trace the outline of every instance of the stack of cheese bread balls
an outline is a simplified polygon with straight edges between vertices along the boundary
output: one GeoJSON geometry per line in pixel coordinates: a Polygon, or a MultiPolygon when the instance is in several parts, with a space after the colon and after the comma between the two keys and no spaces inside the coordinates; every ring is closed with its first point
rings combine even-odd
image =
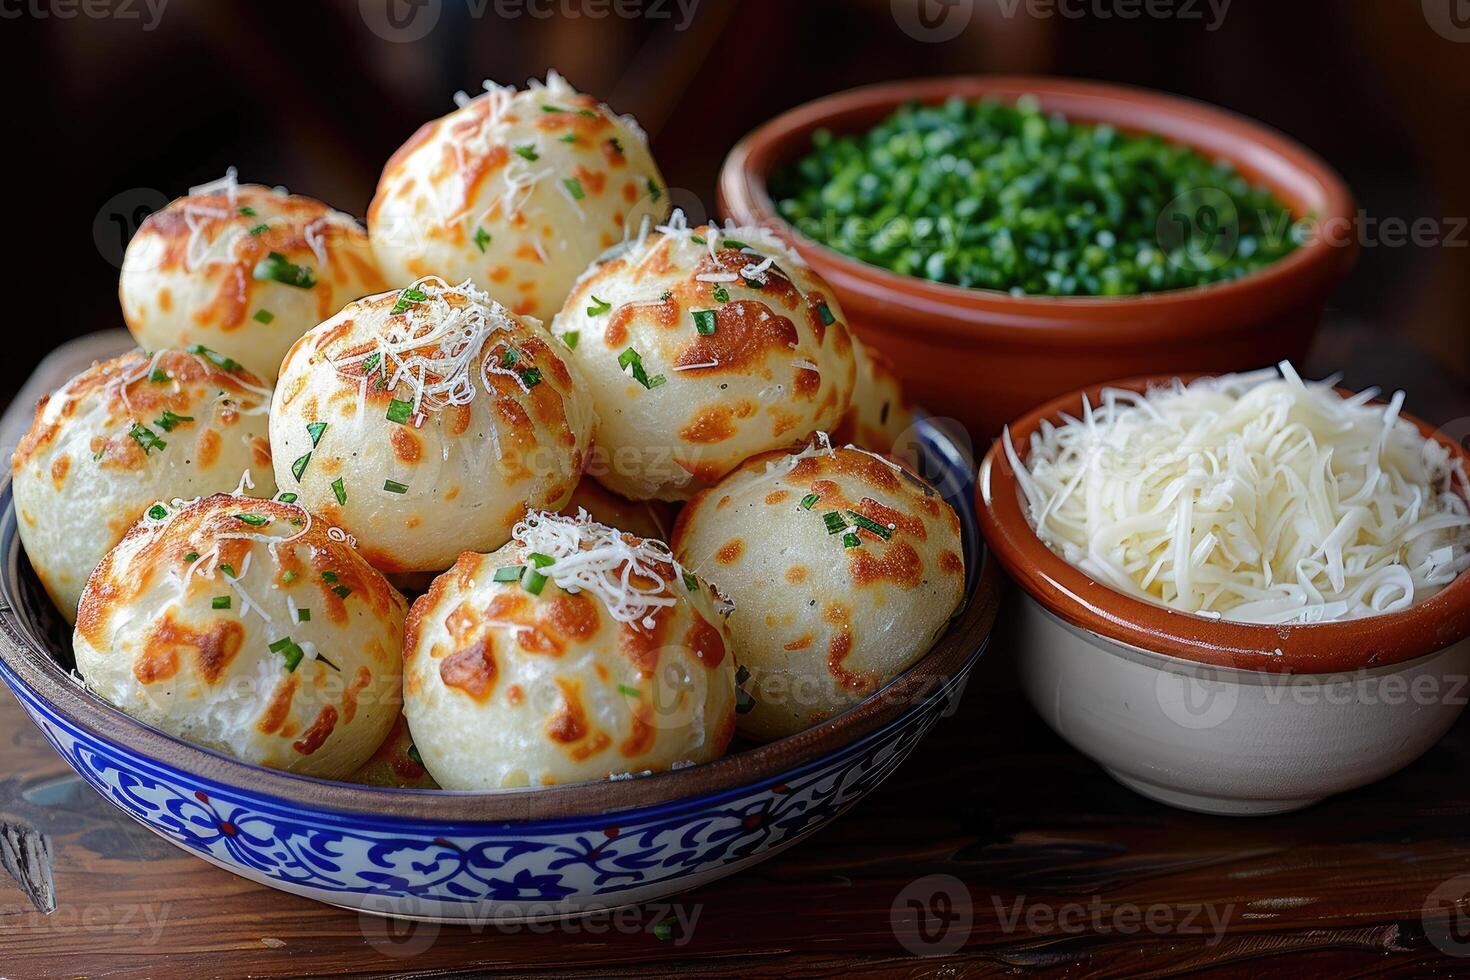
{"type": "Polygon", "coordinates": [[[142,350],[91,367],[42,403],[12,462],[20,534],[38,578],[73,628],[76,668],[91,691],[164,731],[255,764],[376,786],[486,790],[545,786],[677,768],[718,758],[736,737],[772,740],[821,722],[868,697],[923,656],[962,603],[965,572],[957,515],[912,469],[912,410],[886,361],[853,338],[833,290],[780,239],[763,229],[691,225],[675,211],[640,127],[554,75],[521,91],[496,85],[415,133],[386,165],[365,228],[321,202],[225,177],[151,215],[127,249],[119,290],[125,318],[142,350]]]}

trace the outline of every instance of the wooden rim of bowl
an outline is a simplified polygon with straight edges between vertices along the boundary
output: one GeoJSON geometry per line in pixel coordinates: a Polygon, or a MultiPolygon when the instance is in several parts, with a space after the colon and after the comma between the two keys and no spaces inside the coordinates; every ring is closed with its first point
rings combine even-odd
{"type": "MultiPolygon", "coordinates": [[[[1001,439],[995,440],[981,463],[976,485],[977,512],[982,533],[999,563],[1033,599],[1065,622],[1124,645],[1204,665],[1272,673],[1307,674],[1348,672],[1400,664],[1436,652],[1470,635],[1470,573],[1462,574],[1443,590],[1404,611],[1346,621],[1285,626],[1236,623],[1173,610],[1119,592],[1095,580],[1051,550],[1036,534],[1022,507],[1019,485],[1001,439]]],[[[1205,375],[1183,373],[1148,376],[1098,384],[1053,400],[1020,418],[1008,427],[1016,452],[1024,461],[1032,436],[1043,420],[1059,421],[1061,414],[1079,414],[1084,396],[1096,405],[1104,388],[1140,391],[1179,380],[1187,383],[1205,375]]],[[[1446,447],[1470,467],[1470,453],[1430,425],[1400,411],[1424,436],[1446,447]]]]}
{"type": "Polygon", "coordinates": [[[698,803],[710,797],[741,791],[823,761],[920,708],[956,681],[983,648],[995,619],[1002,583],[996,563],[980,540],[974,552],[982,563],[973,594],[932,649],[915,664],[869,698],[834,718],[791,736],[696,766],[636,778],[487,792],[387,789],[322,780],[256,766],[187,742],[146,725],[82,689],[50,656],[45,641],[15,606],[10,592],[18,578],[19,542],[4,559],[0,600],[0,660],[25,688],[60,717],[97,740],[158,765],[225,788],[272,797],[294,808],[435,824],[548,821],[698,803]]]}
{"type": "Polygon", "coordinates": [[[774,118],[743,138],[725,159],[718,186],[721,211],[740,223],[762,225],[790,242],[842,295],[845,303],[903,305],[930,315],[934,330],[974,340],[1014,340],[1014,330],[1042,331],[1047,342],[1066,340],[1097,346],[1173,338],[1181,332],[1226,331],[1243,316],[1264,316],[1296,300],[1304,284],[1327,290],[1346,274],[1358,251],[1355,234],[1343,245],[1318,236],[1270,265],[1237,279],[1188,288],[1119,297],[1012,296],[1001,291],[956,286],[904,275],[851,258],[805,236],[778,214],[766,183],[772,170],[809,146],[811,132],[822,127],[842,134],[868,129],[901,105],[915,101],[934,104],[952,96],[1009,100],[1033,94],[1044,109],[1080,122],[1108,123],[1127,133],[1150,133],[1230,163],[1250,180],[1268,186],[1298,218],[1313,214],[1321,227],[1354,228],[1357,205],[1342,178],[1318,156],[1276,130],[1226,110],[1186,98],[1128,86],[1081,80],[997,75],[899,81],[857,88],[809,102],[774,118]],[[1232,314],[1200,322],[1200,307],[1226,303],[1232,314]],[[1088,317],[1127,323],[1117,336],[1100,331],[1088,317]],[[1193,318],[1181,328],[1178,315],[1187,307],[1193,318]]]}

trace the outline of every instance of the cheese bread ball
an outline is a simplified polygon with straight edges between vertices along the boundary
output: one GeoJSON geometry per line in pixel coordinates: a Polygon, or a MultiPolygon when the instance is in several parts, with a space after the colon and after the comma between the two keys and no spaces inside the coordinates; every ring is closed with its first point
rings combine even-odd
{"type": "Polygon", "coordinates": [[[273,381],[285,352],[301,335],[355,298],[389,288],[377,268],[366,234],[353,219],[316,200],[255,185],[237,185],[231,177],[213,188],[201,188],[149,216],[126,248],[118,293],[127,327],[146,350],[202,344],[239,361],[261,377],[273,381]]]}
{"type": "Polygon", "coordinates": [[[913,463],[914,445],[900,445],[909,442],[916,419],[913,408],[890,361],[882,353],[854,338],[854,350],[857,366],[857,383],[851,406],[831,436],[833,443],[852,444],[883,454],[897,454],[907,462],[913,463]]]}
{"type": "Polygon", "coordinates": [[[729,632],[710,587],[674,564],[666,546],[592,522],[546,513],[532,513],[517,527],[514,540],[491,555],[467,553],[412,606],[405,638],[405,711],[417,750],[431,774],[444,788],[470,790],[556,785],[709,761],[724,753],[735,727],[737,689],[729,632]]]}
{"type": "Polygon", "coordinates": [[[633,499],[683,500],[718,480],[752,454],[799,444],[814,431],[834,428],[850,405],[855,381],[854,349],[844,317],[829,287],[776,237],[756,228],[686,227],[680,213],[672,223],[609,253],[579,281],[552,328],[573,349],[573,357],[588,380],[600,419],[598,446],[588,471],[611,489],[633,499]]]}
{"type": "Polygon", "coordinates": [[[348,782],[377,787],[394,788],[436,789],[440,788],[424,767],[414,744],[405,718],[400,713],[393,723],[387,737],[366,763],[347,778],[348,782]]]}
{"type": "Polygon", "coordinates": [[[584,510],[592,520],[640,537],[667,541],[671,535],[675,515],[673,506],[658,500],[631,501],[604,488],[592,477],[584,477],[575,489],[569,502],[559,512],[566,516],[574,517],[584,510]]]}
{"type": "Polygon", "coordinates": [[[102,561],[83,593],[73,639],[77,666],[90,690],[142,721],[178,737],[255,764],[326,778],[344,778],[359,768],[383,742],[401,708],[401,652],[406,603],[351,547],[344,534],[296,504],[218,493],[177,507],[156,505],[102,561]]]}
{"type": "Polygon", "coordinates": [[[840,712],[866,698],[923,656],[944,629],[963,599],[964,565],[958,516],[938,493],[912,473],[867,451],[816,445],[796,454],[773,453],[754,458],[687,505],[676,526],[674,545],[678,560],[716,585],[736,606],[730,620],[736,659],[752,674],[745,686],[755,700],[754,709],[741,717],[740,732],[762,741],[792,734],[840,712]]]}
{"type": "Polygon", "coordinates": [[[486,83],[487,92],[421,128],[388,160],[367,216],[372,244],[381,266],[395,287],[431,274],[456,282],[471,278],[514,311],[547,320],[557,312],[577,277],[595,257],[649,220],[657,223],[668,213],[669,196],[642,131],[630,117],[620,117],[552,72],[544,86],[534,81],[526,92],[486,83]]]}
{"type": "Polygon", "coordinates": [[[266,416],[272,391],[236,363],[212,352],[163,351],[151,356],[134,352],[94,365],[39,404],[32,427],[12,456],[13,489],[20,535],[34,569],[60,613],[73,623],[84,584],[95,566],[154,501],[213,493],[237,487],[247,469],[260,476],[262,494],[272,493],[266,416]]]}
{"type": "Polygon", "coordinates": [[[560,345],[535,321],[518,318],[467,283],[454,288],[437,279],[424,279],[407,288],[360,300],[306,334],[284,360],[271,414],[270,433],[279,488],[298,493],[304,505],[356,535],[363,555],[383,572],[442,571],[465,549],[493,550],[503,544],[528,508],[559,509],[581,479],[594,422],[591,403],[560,345]]]}

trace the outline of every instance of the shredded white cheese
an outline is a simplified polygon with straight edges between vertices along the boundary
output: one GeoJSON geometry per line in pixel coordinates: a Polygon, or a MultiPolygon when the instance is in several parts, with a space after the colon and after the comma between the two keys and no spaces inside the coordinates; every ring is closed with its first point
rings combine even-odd
{"type": "Polygon", "coordinates": [[[1003,442],[1036,534],[1053,550],[1092,577],[1124,593],[1186,612],[1249,623],[1298,624],[1345,620],[1402,610],[1440,590],[1470,565],[1470,485],[1461,462],[1399,415],[1402,391],[1385,405],[1370,405],[1376,388],[1345,399],[1327,382],[1304,382],[1285,361],[1279,370],[1226,376],[1140,393],[1107,389],[1097,407],[1084,403],[1081,418],[1065,416],[1061,425],[1046,423],[1033,435],[1023,464],[1006,431],[1003,442]]]}

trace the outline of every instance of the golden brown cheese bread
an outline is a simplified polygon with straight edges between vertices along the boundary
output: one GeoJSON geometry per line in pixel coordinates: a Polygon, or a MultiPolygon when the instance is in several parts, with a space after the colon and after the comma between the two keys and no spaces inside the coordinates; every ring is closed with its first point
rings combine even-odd
{"type": "Polygon", "coordinates": [[[829,435],[834,444],[852,444],[883,454],[894,454],[912,465],[916,458],[914,439],[914,410],[890,361],[879,351],[854,338],[854,350],[857,367],[856,387],[850,407],[840,423],[829,435]]]}
{"type": "Polygon", "coordinates": [[[230,494],[218,494],[184,505],[150,511],[99,564],[83,593],[73,639],[77,666],[89,689],[138,719],[171,734],[252,763],[325,778],[344,778],[359,768],[382,743],[400,709],[402,637],[406,603],[351,547],[344,533],[297,505],[230,494]]]}
{"type": "Polygon", "coordinates": [[[736,605],[730,620],[737,661],[752,674],[745,687],[755,699],[755,708],[740,718],[741,733],[762,740],[793,734],[860,702],[913,663],[928,650],[963,601],[964,565],[958,516],[930,485],[895,463],[857,448],[829,448],[819,443],[797,454],[772,453],[754,458],[688,504],[676,524],[674,547],[679,560],[719,588],[736,605]]]}
{"type": "Polygon", "coordinates": [[[534,320],[518,318],[471,285],[454,286],[428,278],[405,289],[362,299],[312,330],[294,346],[284,362],[269,426],[279,487],[299,494],[303,504],[354,534],[364,555],[383,572],[440,571],[465,549],[491,550],[503,544],[528,507],[556,510],[565,504],[582,475],[594,422],[591,403],[560,345],[534,320]]]}
{"type": "Polygon", "coordinates": [[[257,475],[263,495],[272,493],[266,416],[272,390],[228,358],[209,352],[161,351],[151,356],[133,352],[92,366],[39,404],[31,430],[21,441],[11,460],[19,533],[37,575],[68,622],[74,621],[83,586],[95,566],[154,501],[195,497],[236,487],[247,469],[257,475]]]}
{"type": "Polygon", "coordinates": [[[534,82],[524,92],[486,82],[487,92],[417,131],[386,164],[368,215],[372,243],[382,267],[395,287],[430,274],[456,282],[471,278],[516,313],[548,319],[557,312],[576,278],[599,253],[623,239],[627,229],[637,230],[645,218],[660,221],[668,212],[669,196],[640,129],[630,117],[620,117],[552,72],[544,85],[534,82]]]}
{"type": "Polygon", "coordinates": [[[829,287],[777,238],[757,228],[689,227],[677,213],[672,222],[608,253],[580,279],[553,325],[553,332],[573,348],[573,357],[588,381],[600,420],[598,446],[588,471],[611,489],[633,499],[683,500],[715,482],[752,454],[797,444],[814,431],[834,428],[849,407],[855,382],[854,349],[843,314],[829,287]]]}
{"type": "Polygon", "coordinates": [[[552,785],[664,769],[711,760],[723,754],[735,727],[736,683],[729,631],[708,586],[676,566],[663,543],[641,539],[595,523],[547,513],[531,513],[517,529],[514,540],[492,555],[466,554],[413,605],[405,637],[405,711],[416,748],[433,777],[447,789],[487,789],[552,785]]]}
{"type": "Polygon", "coordinates": [[[232,176],[212,187],[199,189],[149,216],[128,245],[121,274],[119,295],[126,323],[140,345],[149,350],[202,344],[235,359],[266,380],[275,380],[284,353],[302,334],[355,298],[389,288],[377,268],[366,233],[352,218],[316,200],[256,185],[236,185],[232,176]]]}

